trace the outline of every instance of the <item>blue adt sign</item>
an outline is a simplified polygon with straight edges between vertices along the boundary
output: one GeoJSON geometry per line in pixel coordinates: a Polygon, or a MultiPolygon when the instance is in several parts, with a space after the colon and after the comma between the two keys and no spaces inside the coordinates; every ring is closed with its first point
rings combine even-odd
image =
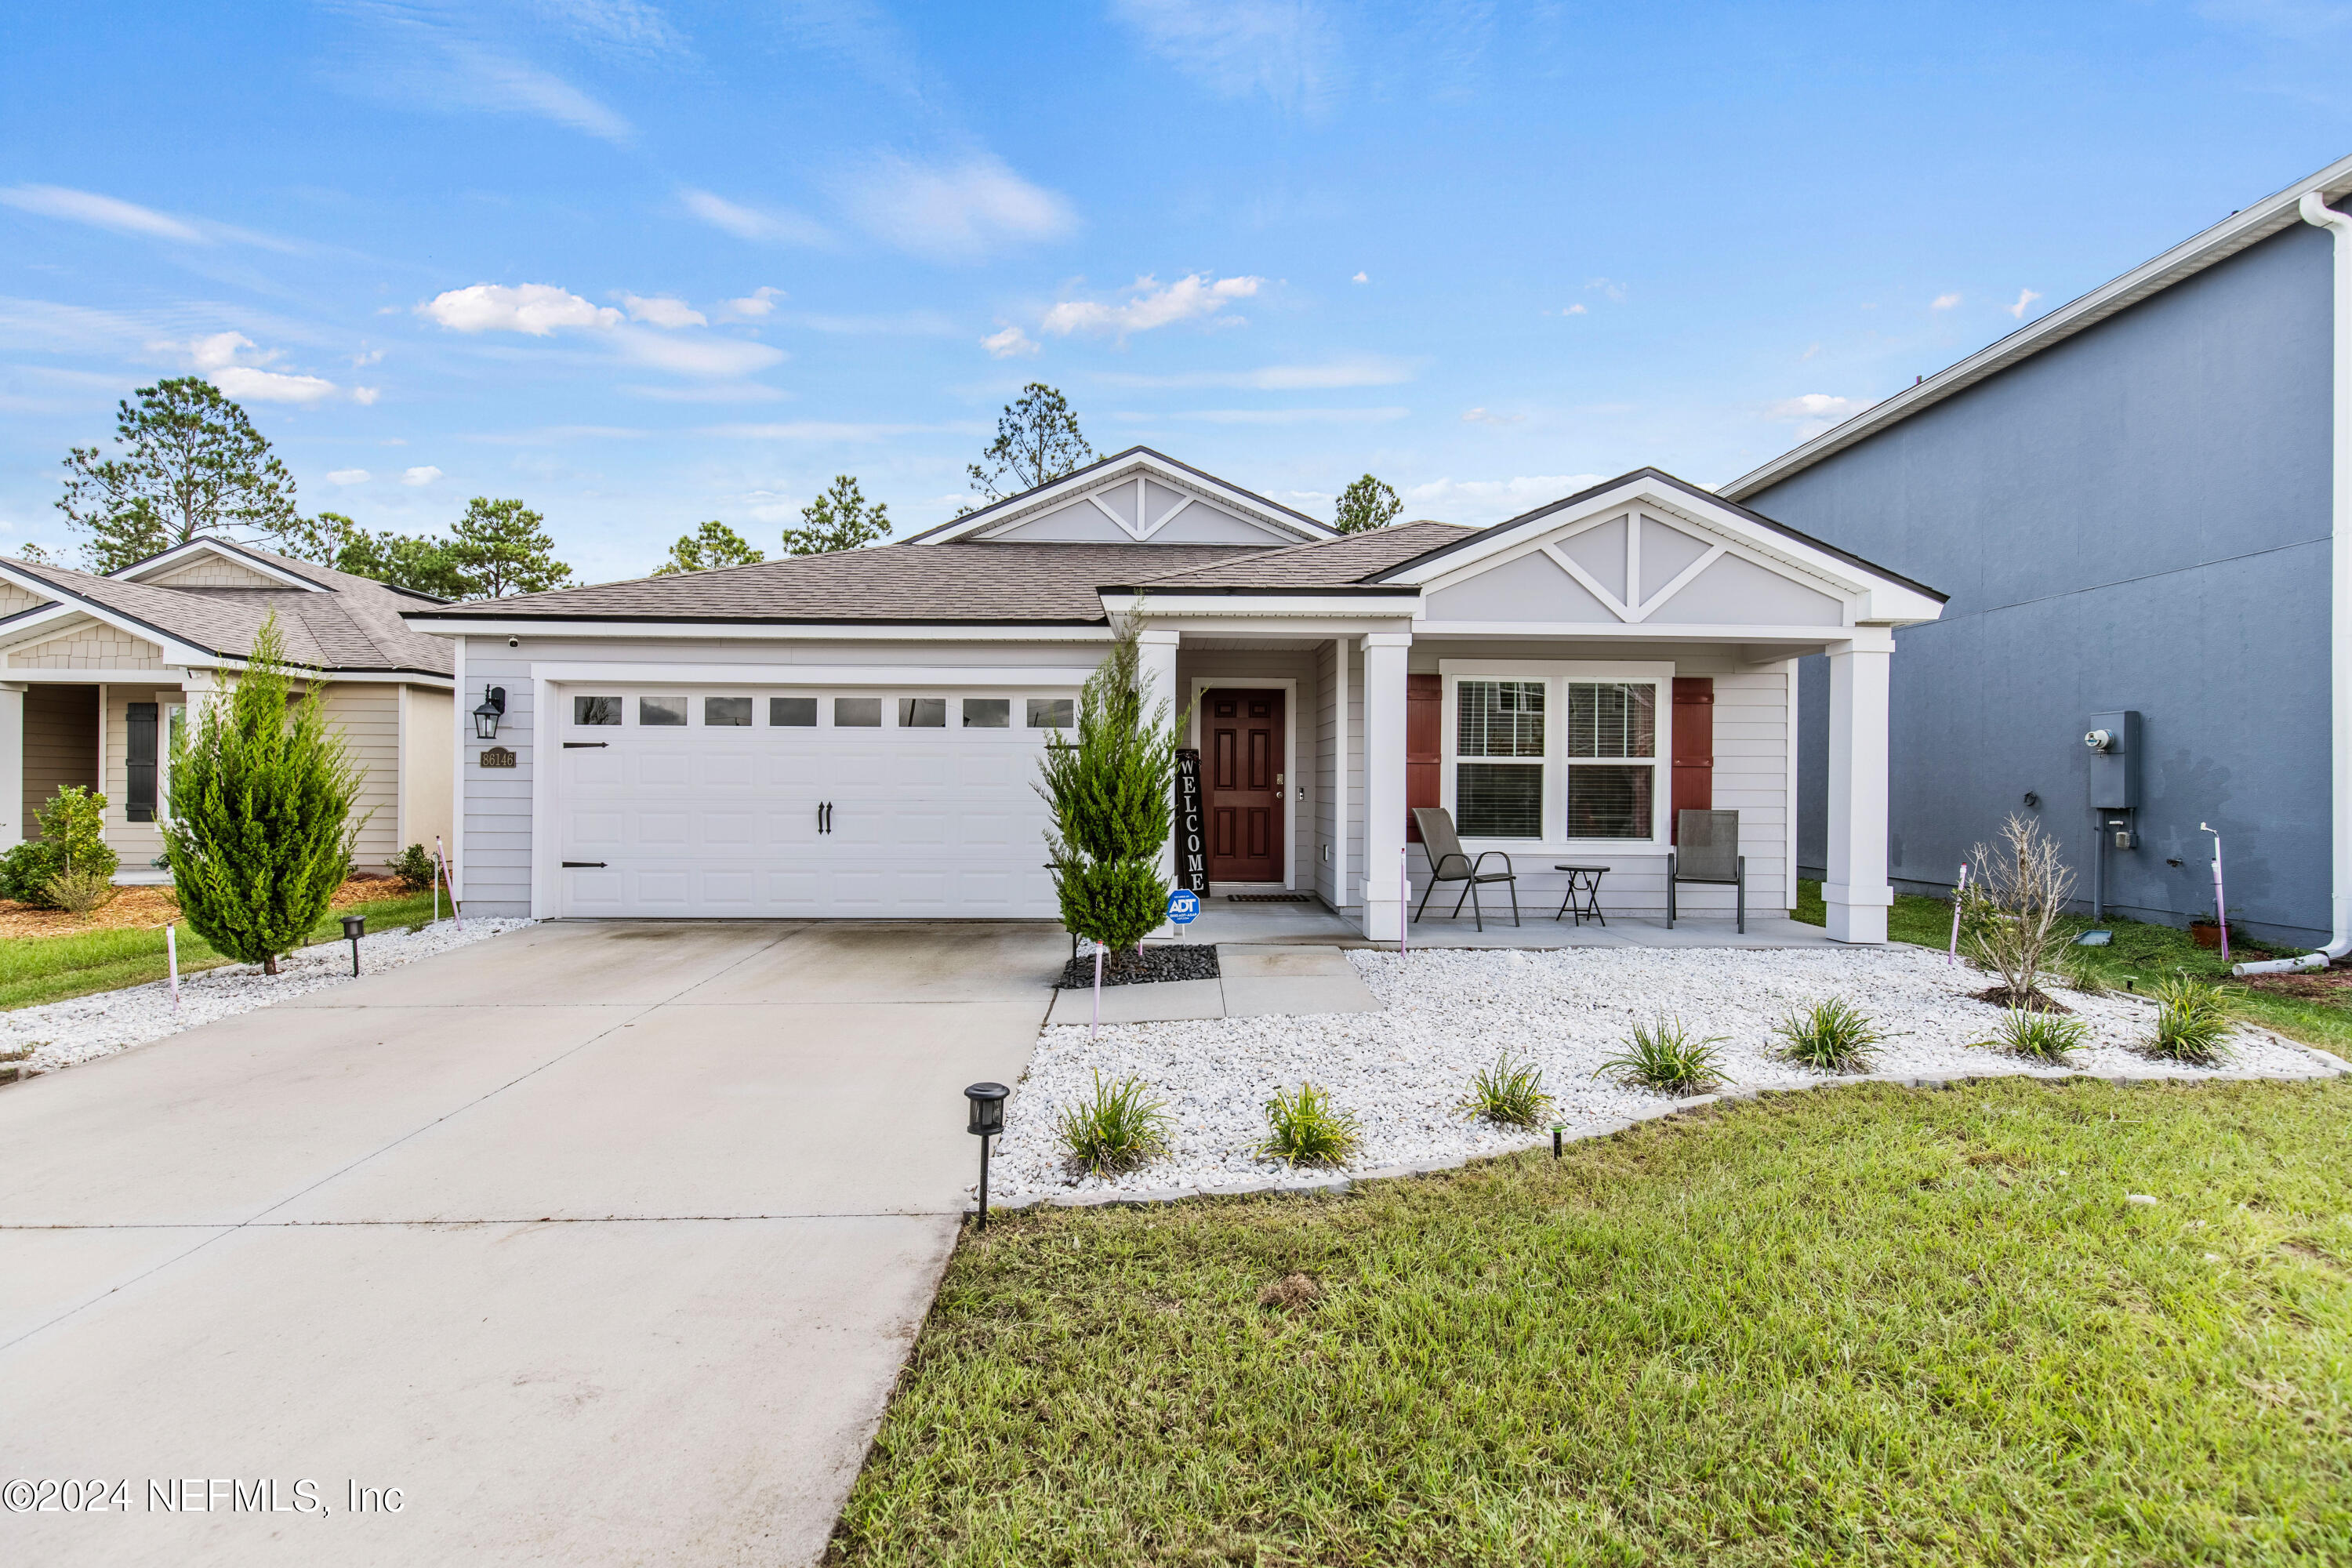
{"type": "Polygon", "coordinates": [[[1199,907],[1199,897],[1192,891],[1180,889],[1171,893],[1168,902],[1168,917],[1171,922],[1180,926],[1192,923],[1197,917],[1199,907]]]}

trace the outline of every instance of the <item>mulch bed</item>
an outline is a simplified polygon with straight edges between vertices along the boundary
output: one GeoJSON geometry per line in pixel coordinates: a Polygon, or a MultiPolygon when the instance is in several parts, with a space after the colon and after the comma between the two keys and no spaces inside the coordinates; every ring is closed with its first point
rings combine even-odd
{"type": "MultiPolygon", "coordinates": [[[[92,931],[145,927],[159,928],[180,918],[179,907],[169,885],[124,886],[105,904],[79,915],[0,900],[0,938],[32,938],[75,934],[92,931]]],[[[331,907],[336,908],[396,896],[400,884],[390,879],[363,876],[348,879],[332,897],[331,907]]]]}
{"type": "MultiPolygon", "coordinates": [[[[1158,943],[1128,952],[1113,952],[1105,959],[1102,984],[1106,986],[1218,978],[1220,972],[1213,944],[1158,943]]],[[[1071,959],[1056,985],[1063,989],[1086,989],[1094,985],[1095,969],[1091,956],[1071,959]]]]}

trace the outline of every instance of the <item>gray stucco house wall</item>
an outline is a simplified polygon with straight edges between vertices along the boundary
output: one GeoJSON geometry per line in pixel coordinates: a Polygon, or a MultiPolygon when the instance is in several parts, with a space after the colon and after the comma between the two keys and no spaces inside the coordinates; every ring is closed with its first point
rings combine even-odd
{"type": "MultiPolygon", "coordinates": [[[[2094,848],[2084,732],[2093,712],[2138,709],[2145,731],[2140,847],[2108,854],[2107,906],[2116,914],[2175,923],[2212,910],[2210,823],[2222,832],[2232,916],[2256,933],[2312,945],[2326,940],[2330,918],[2330,236],[2299,223],[1763,489],[1726,491],[1766,515],[1952,594],[1942,619],[1902,631],[1892,668],[1890,871],[1900,890],[1945,891],[1975,843],[1990,840],[2009,811],[2027,811],[2059,838],[2087,897],[2094,848]]],[[[1818,878],[1824,853],[1827,666],[1816,657],[1801,666],[1800,868],[1818,878]]]]}

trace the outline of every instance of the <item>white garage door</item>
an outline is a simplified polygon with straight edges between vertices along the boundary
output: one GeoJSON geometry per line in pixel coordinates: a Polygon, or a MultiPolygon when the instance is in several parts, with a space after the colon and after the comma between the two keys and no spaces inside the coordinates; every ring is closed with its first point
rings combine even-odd
{"type": "Polygon", "coordinates": [[[676,689],[561,687],[556,695],[558,900],[561,913],[576,916],[1052,918],[1057,911],[1042,842],[1049,814],[1033,786],[1046,733],[1070,723],[1073,690],[676,689]]]}

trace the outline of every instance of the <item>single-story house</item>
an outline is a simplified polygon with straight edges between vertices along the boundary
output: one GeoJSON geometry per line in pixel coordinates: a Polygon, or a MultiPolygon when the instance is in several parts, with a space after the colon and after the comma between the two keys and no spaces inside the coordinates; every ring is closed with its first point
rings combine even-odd
{"type": "MultiPolygon", "coordinates": [[[[1539,919],[1560,893],[1560,863],[1604,865],[1604,909],[1659,911],[1675,805],[1738,808],[1754,909],[1784,911],[1795,900],[1796,658],[1828,656],[1833,845],[1828,896],[1832,935],[1861,942],[1885,937],[1886,689],[1895,629],[1937,617],[1939,594],[1663,473],[1643,468],[1483,531],[1423,521],[1342,537],[1307,516],[1141,447],[889,546],[404,613],[411,626],[450,639],[459,689],[458,888],[471,910],[531,916],[1051,918],[1057,912],[1041,843],[1047,814],[1033,785],[1045,735],[1066,724],[1119,617],[1135,617],[1152,688],[1190,716],[1186,742],[1202,752],[1206,868],[1213,891],[1292,891],[1318,898],[1378,940],[1399,935],[1410,803],[1449,807],[1468,849],[1507,852],[1539,919]]],[[[1685,908],[1729,912],[1729,889],[1687,889],[1685,908]]]]}
{"type": "Polygon", "coordinates": [[[163,882],[160,818],[166,807],[171,734],[244,667],[263,621],[275,614],[288,659],[316,673],[329,721],[341,728],[365,775],[354,810],[367,814],[354,853],[361,868],[379,867],[404,847],[448,833],[456,741],[450,644],[409,628],[401,613],[439,601],[247,545],[203,535],[104,576],[0,557],[0,848],[36,833],[35,812],[64,784],[90,786],[107,796],[105,837],[120,858],[118,882],[163,882]]]}
{"type": "MultiPolygon", "coordinates": [[[[2232,920],[2272,940],[2352,953],[2352,157],[2263,199],[1721,488],[1724,497],[1955,591],[1945,616],[1908,635],[1894,671],[1891,874],[1900,889],[1938,891],[2012,811],[2038,819],[2078,874],[2078,895],[2119,914],[2177,924],[2214,912],[2212,827],[2220,832],[2232,920]]],[[[1831,800],[1820,767],[1831,738],[1811,723],[1801,772],[1801,864],[1825,867],[1831,800]]],[[[1826,663],[1810,659],[1799,680],[1806,703],[1826,689],[1826,663]]]]}

